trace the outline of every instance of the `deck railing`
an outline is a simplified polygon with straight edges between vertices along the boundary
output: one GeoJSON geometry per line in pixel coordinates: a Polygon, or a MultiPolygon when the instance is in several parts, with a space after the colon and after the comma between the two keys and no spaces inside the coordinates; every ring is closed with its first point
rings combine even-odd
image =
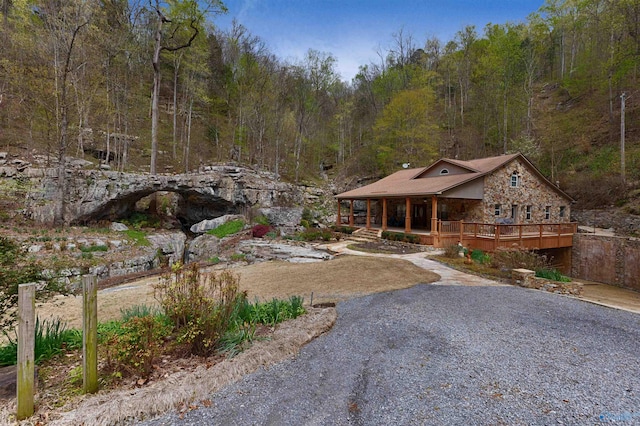
{"type": "Polygon", "coordinates": [[[568,247],[572,245],[573,234],[577,232],[577,223],[566,223],[510,224],[465,223],[461,223],[460,239],[463,243],[473,247],[492,251],[499,247],[505,247],[518,246],[533,249],[568,247]]]}
{"type": "MultiPolygon", "coordinates": [[[[544,249],[566,247],[571,247],[573,243],[573,236],[577,231],[577,223],[547,223],[525,224],[505,224],[452,221],[443,221],[439,220],[437,224],[437,232],[421,229],[412,229],[411,234],[418,235],[422,244],[433,245],[437,247],[445,247],[460,242],[467,247],[480,249],[486,251],[493,251],[500,247],[512,247],[516,246],[527,249],[544,249]]],[[[387,228],[398,232],[405,232],[402,228],[390,226],[387,228]]],[[[370,224],[373,228],[380,228],[372,220],[370,224]]],[[[355,223],[356,228],[363,225],[355,223]]]]}

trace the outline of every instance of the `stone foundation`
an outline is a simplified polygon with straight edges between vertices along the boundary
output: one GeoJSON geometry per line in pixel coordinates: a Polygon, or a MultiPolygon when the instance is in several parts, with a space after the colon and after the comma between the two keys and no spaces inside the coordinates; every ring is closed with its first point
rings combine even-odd
{"type": "Polygon", "coordinates": [[[567,294],[577,296],[581,295],[583,291],[583,284],[575,281],[569,282],[562,282],[554,281],[542,278],[536,277],[534,271],[525,269],[514,269],[512,272],[512,280],[514,284],[523,287],[537,289],[559,294],[567,294]]]}

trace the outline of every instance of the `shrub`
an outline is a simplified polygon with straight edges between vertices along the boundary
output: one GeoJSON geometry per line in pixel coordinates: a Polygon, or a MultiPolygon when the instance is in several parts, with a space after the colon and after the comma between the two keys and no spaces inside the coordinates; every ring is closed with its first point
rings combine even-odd
{"type": "Polygon", "coordinates": [[[483,264],[488,264],[492,261],[490,255],[478,249],[475,249],[471,251],[471,259],[478,263],[483,264]]]}
{"type": "Polygon", "coordinates": [[[444,256],[448,258],[455,258],[459,257],[459,253],[463,250],[462,246],[457,244],[453,244],[446,247],[444,252],[444,256]]]}
{"type": "Polygon", "coordinates": [[[560,282],[570,282],[572,279],[564,275],[555,269],[546,268],[542,268],[535,271],[535,276],[538,277],[547,279],[560,282]]]}
{"type": "Polygon", "coordinates": [[[306,241],[319,241],[317,240],[330,241],[333,237],[333,233],[328,230],[321,230],[317,228],[310,228],[302,232],[297,235],[299,240],[306,241]]]}
{"type": "Polygon", "coordinates": [[[271,227],[267,225],[263,225],[262,224],[258,225],[255,225],[252,229],[252,236],[255,238],[261,238],[271,231],[271,227]]]}
{"type": "Polygon", "coordinates": [[[112,334],[107,343],[107,357],[110,368],[120,371],[124,370],[127,374],[134,374],[145,378],[150,375],[155,361],[163,351],[164,339],[171,331],[171,325],[166,322],[162,316],[145,315],[147,316],[132,316],[122,324],[122,334],[112,334]]]}
{"type": "Polygon", "coordinates": [[[213,235],[219,238],[223,238],[230,235],[240,232],[244,227],[245,223],[241,220],[234,220],[225,223],[215,228],[208,231],[207,230],[207,234],[213,235]]]}
{"type": "Polygon", "coordinates": [[[417,244],[420,242],[420,237],[417,235],[409,234],[405,234],[404,238],[405,240],[406,241],[410,243],[417,244]]]}
{"type": "Polygon", "coordinates": [[[381,239],[386,239],[392,241],[404,242],[415,243],[419,243],[421,238],[417,235],[401,233],[394,232],[388,231],[383,231],[381,235],[381,239]]]}
{"type": "Polygon", "coordinates": [[[521,268],[533,270],[540,269],[546,267],[548,262],[546,256],[541,256],[532,251],[518,248],[498,248],[493,253],[491,260],[491,266],[498,269],[516,269],[521,268]]]}
{"type": "Polygon", "coordinates": [[[188,346],[192,354],[206,356],[213,353],[221,339],[229,328],[233,315],[237,309],[237,305],[246,299],[246,294],[239,291],[238,284],[240,279],[229,271],[224,271],[218,275],[214,273],[202,275],[196,263],[185,267],[175,264],[171,272],[165,275],[159,284],[155,286],[156,296],[164,310],[178,332],[177,341],[188,346]]]}

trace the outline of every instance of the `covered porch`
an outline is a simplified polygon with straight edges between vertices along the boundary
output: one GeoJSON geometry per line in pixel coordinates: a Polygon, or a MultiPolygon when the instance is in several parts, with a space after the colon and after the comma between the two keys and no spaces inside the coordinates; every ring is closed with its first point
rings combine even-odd
{"type": "Polygon", "coordinates": [[[577,232],[577,223],[529,223],[513,224],[485,223],[462,218],[480,202],[476,200],[448,199],[440,200],[435,195],[428,198],[389,198],[358,200],[354,199],[347,200],[348,205],[345,209],[339,199],[336,225],[403,233],[417,236],[421,244],[442,248],[461,242],[466,247],[489,251],[493,251],[500,247],[519,247],[533,250],[555,248],[572,247],[573,234],[577,232]],[[363,213],[356,213],[355,201],[365,202],[366,208],[363,213]]]}

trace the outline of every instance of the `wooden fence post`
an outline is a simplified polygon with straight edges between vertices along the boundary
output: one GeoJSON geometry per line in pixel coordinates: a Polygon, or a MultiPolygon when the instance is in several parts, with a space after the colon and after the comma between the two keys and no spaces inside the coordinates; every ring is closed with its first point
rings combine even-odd
{"type": "Polygon", "coordinates": [[[95,275],[85,275],[82,277],[83,287],[83,389],[85,393],[94,393],[98,391],[97,352],[97,279],[95,275]]]}
{"type": "Polygon", "coordinates": [[[17,398],[17,419],[21,420],[32,416],[34,412],[34,384],[35,362],[35,293],[36,283],[29,283],[25,284],[20,284],[18,290],[18,305],[19,313],[18,336],[18,351],[17,382],[16,386],[17,398]]]}

